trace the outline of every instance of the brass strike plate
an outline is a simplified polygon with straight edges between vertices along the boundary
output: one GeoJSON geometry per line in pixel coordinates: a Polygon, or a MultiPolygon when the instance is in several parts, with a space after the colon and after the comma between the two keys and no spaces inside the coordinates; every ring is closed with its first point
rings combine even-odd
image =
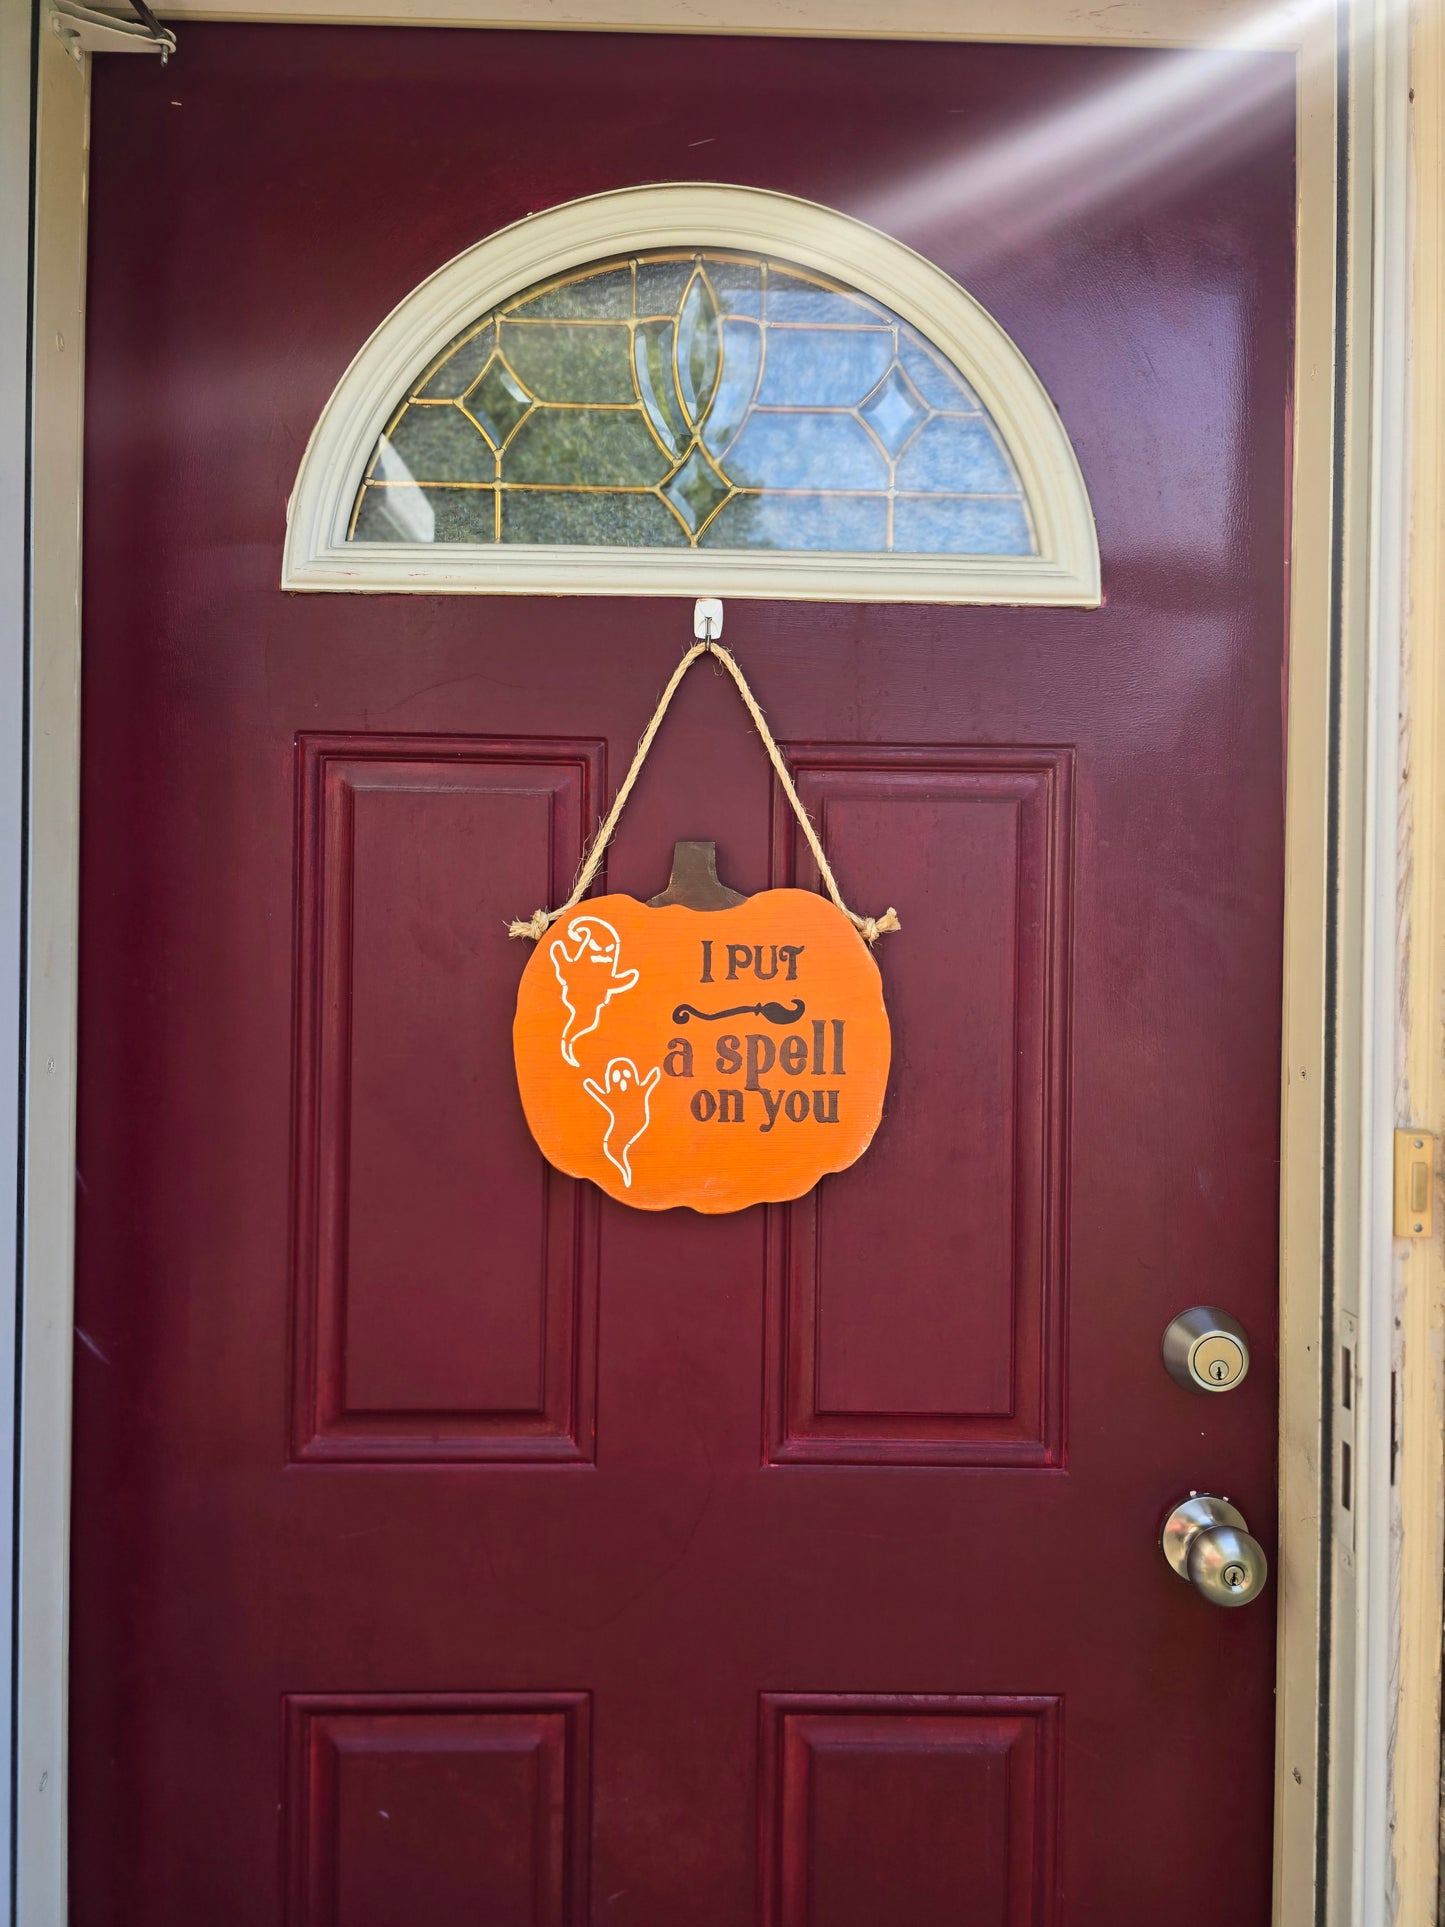
{"type": "Polygon", "coordinates": [[[1399,1238],[1429,1238],[1433,1231],[1433,1205],[1436,1140],[1433,1135],[1422,1131],[1398,1130],[1394,1134],[1394,1235],[1399,1238]]]}

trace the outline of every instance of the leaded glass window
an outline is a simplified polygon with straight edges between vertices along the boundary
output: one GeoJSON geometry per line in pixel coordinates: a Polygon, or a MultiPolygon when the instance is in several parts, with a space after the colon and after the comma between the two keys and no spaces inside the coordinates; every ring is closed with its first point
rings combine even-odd
{"type": "Polygon", "coordinates": [[[467,327],[428,366],[380,435],[355,500],[348,535],[352,543],[544,544],[1010,557],[1038,553],[1026,493],[994,421],[957,370],[918,330],[884,305],[813,270],[757,254],[713,249],[695,252],[657,250],[591,264],[518,293],[467,327]]]}

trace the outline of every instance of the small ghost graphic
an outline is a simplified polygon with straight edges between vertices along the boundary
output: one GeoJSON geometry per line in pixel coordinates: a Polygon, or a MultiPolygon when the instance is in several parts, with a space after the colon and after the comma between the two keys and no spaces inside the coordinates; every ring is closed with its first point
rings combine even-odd
{"type": "Polygon", "coordinates": [[[607,921],[594,916],[582,916],[572,919],[565,936],[554,939],[549,950],[568,1016],[561,1038],[561,1052],[566,1062],[576,1067],[575,1043],[598,1028],[602,1012],[612,997],[634,987],[638,981],[638,970],[618,971],[620,941],[617,932],[607,921]]]}
{"type": "Polygon", "coordinates": [[[603,1141],[604,1154],[621,1173],[626,1186],[630,1188],[632,1180],[629,1152],[650,1123],[650,1096],[660,1077],[660,1068],[654,1067],[643,1080],[631,1058],[614,1058],[608,1062],[601,1085],[590,1077],[584,1080],[584,1089],[607,1114],[609,1122],[603,1141]]]}

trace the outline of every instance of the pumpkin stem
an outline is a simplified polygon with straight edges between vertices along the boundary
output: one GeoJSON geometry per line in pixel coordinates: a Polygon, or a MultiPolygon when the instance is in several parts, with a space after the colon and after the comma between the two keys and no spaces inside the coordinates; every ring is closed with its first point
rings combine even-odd
{"type": "Polygon", "coordinates": [[[666,890],[649,901],[651,907],[664,907],[675,904],[696,911],[715,911],[734,907],[745,900],[742,895],[722,884],[717,874],[715,842],[708,840],[678,840],[674,846],[671,874],[666,890]]]}

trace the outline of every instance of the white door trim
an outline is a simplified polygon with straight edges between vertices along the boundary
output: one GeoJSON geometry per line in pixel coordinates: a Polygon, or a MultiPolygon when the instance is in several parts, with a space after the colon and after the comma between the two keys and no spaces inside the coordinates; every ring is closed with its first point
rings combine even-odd
{"type": "MultiPolygon", "coordinates": [[[[34,139],[36,157],[29,498],[31,546],[27,814],[21,833],[28,873],[25,1001],[21,1011],[25,1056],[20,1324],[18,1514],[14,1696],[14,1921],[65,1922],[70,1437],[75,1170],[76,1000],[78,958],[80,577],[84,311],[89,62],[75,60],[37,14],[34,139]]],[[[7,842],[17,825],[4,822],[7,842]]]]}
{"type": "Polygon", "coordinates": [[[1323,9],[1318,0],[1275,0],[1261,7],[1256,0],[1117,0],[1105,10],[1086,11],[1070,0],[1016,0],[1004,7],[995,0],[891,0],[884,18],[874,0],[790,0],[785,9],[774,0],[708,0],[692,7],[673,0],[174,0],[160,9],[167,20],[388,25],[572,31],[711,33],[788,37],[990,41],[1169,47],[1238,46],[1296,51],[1317,31],[1323,9]]]}
{"type": "MultiPolygon", "coordinates": [[[[1384,1920],[1397,1865],[1380,1824],[1394,1797],[1378,1739],[1403,1704],[1356,1641],[1362,1625],[1379,1641],[1380,1565],[1400,1556],[1399,1533],[1370,1530],[1350,1551],[1326,1507],[1338,1507],[1337,1321],[1354,1303],[1364,1322],[1361,1419],[1370,1411],[1356,1485],[1375,1508],[1388,1452],[1414,1450],[1378,1426],[1392,1387],[1380,1307],[1393,1289],[1378,1238],[1366,1233],[1378,1171],[1379,1065],[1394,1053],[1399,1001],[1378,993],[1401,959],[1394,908],[1401,869],[1385,827],[1403,796],[1386,743],[1393,725],[1389,667],[1405,545],[1390,534],[1384,475],[1405,473],[1410,451],[1377,346],[1400,324],[1398,275],[1377,273],[1376,243],[1406,199],[1398,124],[1409,121],[1397,66],[1370,60],[1386,0],[1340,0],[1356,41],[1348,88],[1337,86],[1342,52],[1332,0],[1299,0],[1261,14],[1240,0],[1130,0],[1084,32],[1066,0],[1016,0],[1004,16],[994,0],[901,0],[879,31],[870,0],[796,0],[787,31],[1167,45],[1287,46],[1299,54],[1299,294],[1291,627],[1282,1214],[1283,1297],[1279,1720],[1275,1920],[1279,1926],[1384,1920]],[[1376,1602],[1368,1622],[1355,1613],[1360,1586],[1376,1602]],[[1332,1412],[1322,1413],[1321,1345],[1332,1412]]],[[[65,1901],[65,1612],[69,1443],[78,739],[79,452],[86,159],[86,74],[42,35],[36,149],[38,196],[31,446],[31,779],[29,821],[0,794],[0,844],[29,861],[20,1505],[16,1828],[17,1916],[28,1927],[64,1927],[65,1901]]],[[[777,31],[773,0],[569,0],[561,13],[548,1],[423,0],[411,19],[483,26],[540,24],[681,31],[777,31]]],[[[170,17],[395,21],[394,1],[177,0],[170,17]]],[[[1401,1909],[1425,1920],[1418,1850],[1401,1909]]],[[[15,508],[0,497],[0,542],[13,533],[15,508]]],[[[1424,1272],[1426,1297],[1439,1293],[1438,1251],[1424,1272]]],[[[1415,1372],[1429,1433],[1431,1376],[1415,1372]]],[[[1405,693],[1417,688],[1421,633],[1405,693]]],[[[1412,1757],[1429,1749],[1415,1720],[1412,1757]]],[[[1411,1652],[1430,1645],[1417,1624],[1411,1652]]],[[[1437,1004],[1440,974],[1425,972],[1437,1004]]]]}
{"type": "MultiPolygon", "coordinates": [[[[9,1172],[19,1168],[23,1078],[19,1015],[24,997],[24,798],[29,519],[24,465],[13,458],[0,464],[0,1174],[0,1253],[19,1253],[19,1187],[10,1185],[9,1172]]],[[[0,446],[12,451],[26,447],[29,410],[30,248],[31,11],[14,0],[0,0],[0,260],[11,268],[0,280],[0,446]]],[[[18,1291],[0,1292],[0,1546],[14,1544],[14,1404],[18,1291]]],[[[0,1815],[8,1848],[12,1761],[9,1747],[0,1766],[0,1815]]],[[[14,1597],[9,1585],[0,1590],[0,1642],[12,1650],[14,1597]]]]}

